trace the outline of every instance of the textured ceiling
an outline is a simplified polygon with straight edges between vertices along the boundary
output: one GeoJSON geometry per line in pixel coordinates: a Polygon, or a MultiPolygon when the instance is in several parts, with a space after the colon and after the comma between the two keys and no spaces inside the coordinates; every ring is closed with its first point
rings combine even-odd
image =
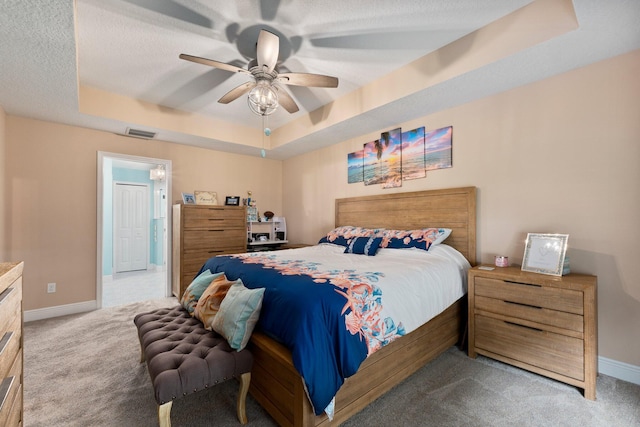
{"type": "MultiPolygon", "coordinates": [[[[162,121],[129,121],[104,114],[82,111],[84,87],[130,99],[148,109],[152,105],[158,112],[216,118],[232,126],[261,129],[262,120],[250,112],[244,97],[224,106],[216,102],[224,93],[247,80],[245,76],[177,59],[180,52],[244,66],[253,58],[258,30],[266,27],[280,36],[280,66],[283,70],[331,75],[340,78],[338,89],[287,87],[302,111],[292,115],[281,109],[269,117],[268,125],[276,131],[306,120],[316,126],[321,111],[382,80],[395,71],[470,34],[531,3],[551,3],[555,0],[395,0],[304,1],[298,0],[200,0],[87,0],[67,1],[9,0],[0,5],[0,105],[10,114],[121,133],[128,127],[158,132],[157,139],[258,156],[255,146],[240,144],[232,139],[163,125],[162,121]]],[[[331,124],[313,127],[269,151],[270,158],[285,158],[409,120],[616,55],[640,48],[640,0],[573,0],[578,27],[455,76],[331,124]]]]}

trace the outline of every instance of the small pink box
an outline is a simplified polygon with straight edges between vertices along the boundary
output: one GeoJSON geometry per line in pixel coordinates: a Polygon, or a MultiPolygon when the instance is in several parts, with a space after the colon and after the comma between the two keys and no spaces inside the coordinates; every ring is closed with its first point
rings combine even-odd
{"type": "Polygon", "coordinates": [[[495,266],[498,267],[508,267],[509,265],[508,257],[506,256],[495,256],[495,266]]]}

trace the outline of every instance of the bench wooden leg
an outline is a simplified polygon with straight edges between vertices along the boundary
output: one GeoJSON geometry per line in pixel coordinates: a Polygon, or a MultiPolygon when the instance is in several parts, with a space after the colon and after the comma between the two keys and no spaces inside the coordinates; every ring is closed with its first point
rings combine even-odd
{"type": "Polygon", "coordinates": [[[158,406],[158,411],[159,427],[170,427],[171,425],[170,414],[172,406],[173,400],[166,403],[158,406]]]}
{"type": "Polygon", "coordinates": [[[237,416],[239,420],[242,424],[247,424],[248,420],[246,414],[246,399],[250,384],[251,374],[252,373],[248,372],[241,375],[239,380],[240,382],[240,387],[237,402],[237,416]]]}

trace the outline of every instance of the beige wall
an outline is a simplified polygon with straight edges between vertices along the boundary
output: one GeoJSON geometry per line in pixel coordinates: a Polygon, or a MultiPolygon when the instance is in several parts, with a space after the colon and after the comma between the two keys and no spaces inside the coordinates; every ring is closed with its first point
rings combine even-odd
{"type": "Polygon", "coordinates": [[[222,199],[227,195],[246,196],[247,190],[252,190],[261,210],[269,209],[281,215],[282,166],[280,161],[231,154],[165,142],[130,138],[104,132],[34,120],[8,115],[6,119],[6,139],[8,163],[6,173],[6,231],[11,259],[25,261],[24,282],[24,309],[28,310],[96,300],[97,152],[101,151],[171,160],[173,169],[172,201],[180,200],[182,191],[215,190],[222,199]],[[46,294],[47,282],[57,282],[57,293],[46,294]]]}
{"type": "Polygon", "coordinates": [[[404,182],[402,188],[384,191],[379,185],[347,184],[346,154],[362,149],[362,144],[380,137],[378,132],[364,135],[318,151],[286,160],[283,164],[284,211],[291,239],[312,244],[333,225],[335,198],[382,193],[474,185],[478,188],[478,255],[482,262],[491,263],[495,254],[508,255],[513,263],[521,263],[527,232],[569,233],[569,260],[573,271],[598,275],[599,333],[599,355],[636,366],[640,365],[640,340],[636,339],[640,325],[640,281],[637,277],[637,246],[640,241],[640,85],[640,50],[625,55],[416,120],[397,124],[406,130],[425,125],[428,130],[453,125],[453,168],[429,172],[427,178],[404,182]]]}
{"type": "Polygon", "coordinates": [[[5,138],[6,130],[6,114],[3,108],[0,105],[0,262],[6,262],[11,260],[8,257],[8,243],[5,234],[5,210],[7,206],[5,195],[5,186],[6,174],[3,172],[6,171],[6,136],[5,138]]]}

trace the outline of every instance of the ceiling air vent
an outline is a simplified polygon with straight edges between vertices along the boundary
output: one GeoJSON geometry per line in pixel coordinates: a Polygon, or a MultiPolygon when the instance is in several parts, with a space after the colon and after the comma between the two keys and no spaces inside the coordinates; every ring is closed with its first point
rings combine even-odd
{"type": "Polygon", "coordinates": [[[150,139],[154,138],[157,134],[155,132],[151,132],[138,129],[127,128],[125,134],[127,136],[135,137],[137,138],[150,139]]]}

